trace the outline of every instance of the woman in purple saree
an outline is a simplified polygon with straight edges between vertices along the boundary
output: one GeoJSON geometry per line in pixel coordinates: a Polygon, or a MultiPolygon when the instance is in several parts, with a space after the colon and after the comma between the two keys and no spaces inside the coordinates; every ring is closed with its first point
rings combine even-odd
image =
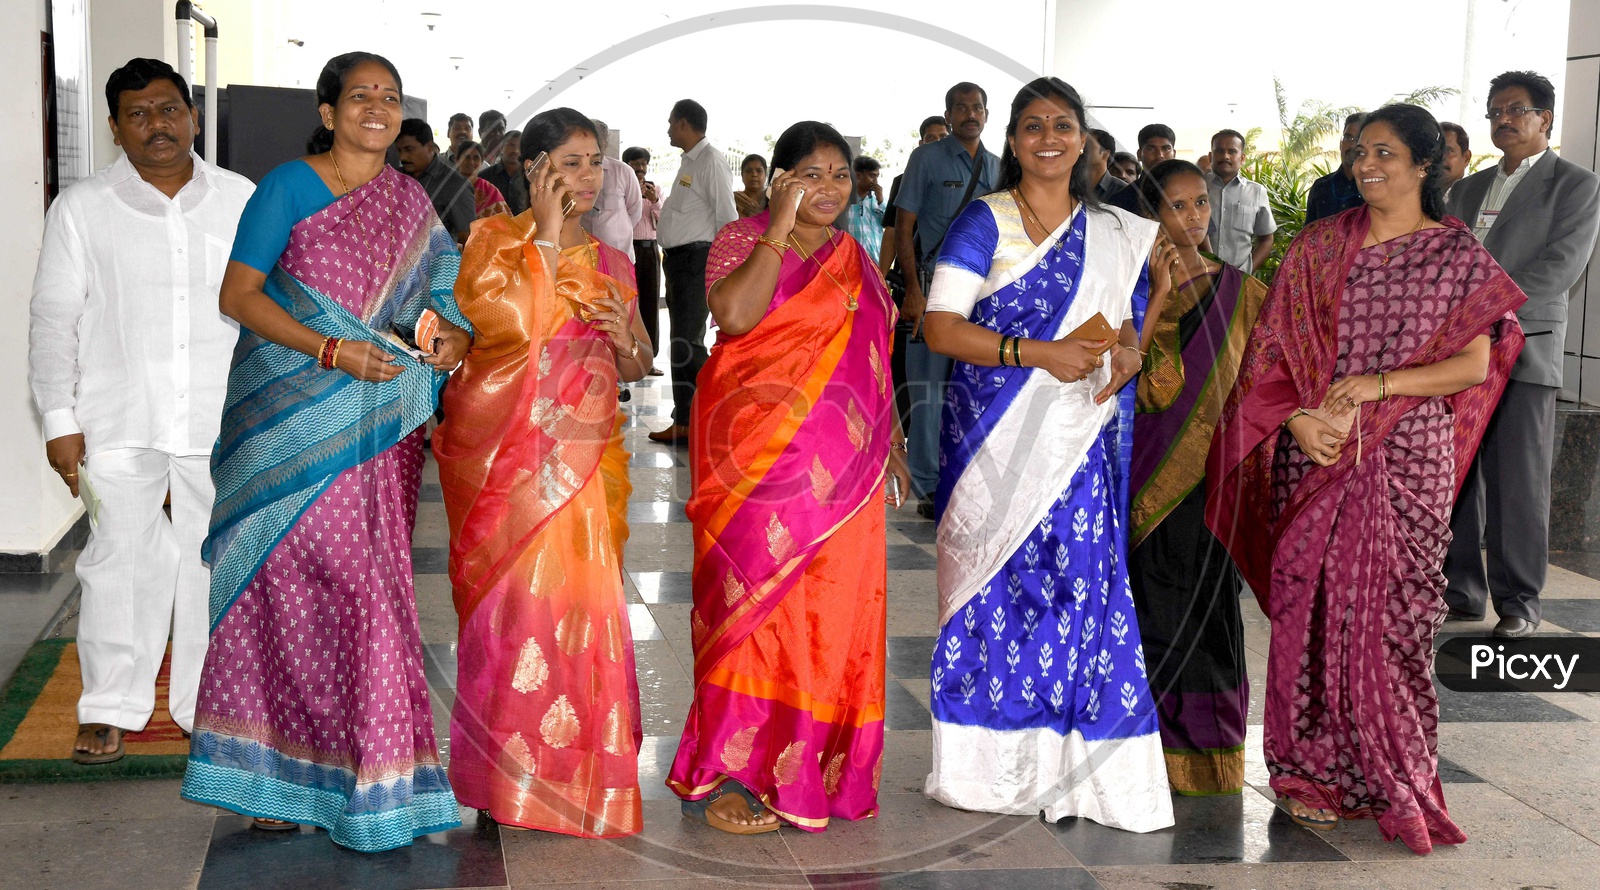
{"type": "Polygon", "coordinates": [[[183,796],[256,817],[256,826],[274,830],[302,823],[326,828],[336,843],[362,852],[389,849],[458,823],[458,809],[439,758],[425,677],[409,554],[422,464],[422,426],[433,412],[445,371],[460,362],[470,340],[450,295],[459,259],[421,186],[383,163],[401,121],[399,75],[382,57],[352,52],[329,61],[316,87],[331,150],[283,165],[265,177],[244,213],[222,289],[221,308],[241,323],[220,437],[211,463],[218,493],[205,554],[212,564],[211,639],[202,678],[183,796]],[[384,338],[393,328],[414,329],[425,308],[442,316],[436,353],[418,359],[384,338]]]}
{"type": "Polygon", "coordinates": [[[1467,839],[1447,813],[1437,770],[1438,701],[1432,685],[1433,638],[1445,615],[1443,566],[1453,500],[1524,339],[1513,312],[1526,298],[1462,223],[1442,213],[1442,139],[1436,122],[1420,108],[1397,104],[1372,113],[1362,128],[1355,171],[1367,205],[1306,226],[1288,251],[1247,348],[1239,378],[1220,419],[1207,466],[1207,525],[1228,548],[1272,623],[1265,702],[1264,748],[1272,785],[1298,823],[1329,829],[1341,818],[1375,818],[1386,840],[1399,837],[1417,854],[1467,839]]]}

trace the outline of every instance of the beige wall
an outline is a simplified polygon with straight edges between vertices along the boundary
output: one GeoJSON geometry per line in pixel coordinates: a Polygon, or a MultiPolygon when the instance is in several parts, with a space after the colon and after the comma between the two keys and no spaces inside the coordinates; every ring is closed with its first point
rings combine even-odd
{"type": "MultiPolygon", "coordinates": [[[[1563,116],[1561,154],[1564,158],[1594,170],[1600,160],[1600,116],[1596,113],[1600,104],[1600,0],[1572,0],[1564,96],[1560,98],[1563,116]]],[[[1562,398],[1600,406],[1600,257],[1591,261],[1588,274],[1575,285],[1571,298],[1562,398]]]]}
{"type": "Polygon", "coordinates": [[[91,170],[98,171],[114,161],[118,153],[106,123],[110,112],[104,96],[104,85],[110,74],[130,59],[137,57],[160,58],[176,66],[176,30],[173,18],[174,4],[163,0],[90,0],[88,5],[90,61],[89,80],[93,97],[91,120],[94,124],[94,137],[91,150],[91,170]]]}
{"type": "Polygon", "coordinates": [[[0,267],[9,272],[0,278],[0,416],[7,419],[0,426],[0,485],[4,491],[0,516],[0,553],[35,553],[49,550],[76,518],[80,509],[44,461],[42,434],[27,382],[27,341],[29,301],[41,240],[43,216],[43,119],[41,107],[40,36],[46,23],[45,0],[8,2],[6,27],[0,30],[0,82],[8,85],[0,104],[12,131],[10,143],[20,159],[0,166],[0,206],[6,207],[9,225],[0,243],[0,267]]]}

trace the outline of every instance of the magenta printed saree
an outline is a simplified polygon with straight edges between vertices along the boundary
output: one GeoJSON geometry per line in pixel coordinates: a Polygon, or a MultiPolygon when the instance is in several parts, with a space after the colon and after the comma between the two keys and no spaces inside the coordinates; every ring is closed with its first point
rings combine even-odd
{"type": "Polygon", "coordinates": [[[1307,227],[1290,248],[1247,348],[1240,377],[1219,422],[1207,469],[1207,524],[1229,549],[1272,622],[1264,727],[1266,757],[1274,789],[1314,807],[1332,809],[1347,818],[1376,818],[1386,839],[1398,837],[1419,854],[1467,839],[1447,813],[1437,772],[1438,702],[1431,683],[1432,639],[1444,615],[1442,566],[1453,499],[1524,339],[1513,312],[1526,297],[1458,220],[1418,232],[1406,248],[1360,248],[1369,224],[1363,207],[1307,227]],[[1280,425],[1299,405],[1318,406],[1335,378],[1422,366],[1448,358],[1485,333],[1493,340],[1488,380],[1447,398],[1397,397],[1361,406],[1359,448],[1354,434],[1335,466],[1314,466],[1280,425]]]}
{"type": "MultiPolygon", "coordinates": [[[[699,379],[692,430],[693,496],[687,508],[695,533],[693,634],[695,694],[668,785],[685,799],[700,799],[732,777],[787,821],[805,830],[821,831],[832,816],[856,820],[876,813],[883,740],[885,587],[885,520],[881,502],[892,424],[893,397],[888,362],[895,311],[876,267],[852,238],[836,233],[836,245],[823,248],[808,262],[786,254],[770,310],[753,331],[738,337],[722,335],[699,379]]],[[[766,213],[725,226],[713,246],[707,276],[715,281],[748,258],[767,222],[766,213]]]]}

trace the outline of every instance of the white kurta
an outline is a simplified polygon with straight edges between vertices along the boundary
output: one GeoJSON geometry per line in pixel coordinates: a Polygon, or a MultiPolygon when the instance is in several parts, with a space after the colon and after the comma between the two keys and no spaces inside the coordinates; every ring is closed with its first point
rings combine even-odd
{"type": "Polygon", "coordinates": [[[209,573],[199,557],[214,496],[208,461],[217,438],[237,326],[218,312],[218,294],[240,215],[255,186],[194,156],[195,174],[173,199],[147,183],[124,155],[105,170],[65,190],[50,208],[31,302],[30,381],[48,440],[80,432],[85,437],[86,465],[80,472],[102,500],[99,518],[76,568],[83,591],[78,642],[85,691],[79,703],[79,721],[141,730],[153,711],[156,675],[173,626],[173,658],[169,710],[179,726],[190,727],[206,643],[209,573]],[[173,505],[170,522],[161,508],[169,489],[173,505]]]}

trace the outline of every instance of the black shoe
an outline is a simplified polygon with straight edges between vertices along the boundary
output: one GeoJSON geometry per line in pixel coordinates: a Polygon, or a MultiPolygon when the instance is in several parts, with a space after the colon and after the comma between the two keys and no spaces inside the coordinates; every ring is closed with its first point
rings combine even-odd
{"type": "Polygon", "coordinates": [[[917,508],[918,514],[925,519],[932,520],[936,520],[935,507],[932,500],[924,499],[919,504],[917,508]]]}
{"type": "Polygon", "coordinates": [[[1483,620],[1485,614],[1473,614],[1450,607],[1445,618],[1446,621],[1473,622],[1477,622],[1483,620]]]}
{"type": "Polygon", "coordinates": [[[1500,619],[1493,630],[1492,634],[1495,638],[1508,639],[1526,639],[1534,636],[1538,624],[1521,617],[1513,616],[1507,616],[1500,619]]]}

